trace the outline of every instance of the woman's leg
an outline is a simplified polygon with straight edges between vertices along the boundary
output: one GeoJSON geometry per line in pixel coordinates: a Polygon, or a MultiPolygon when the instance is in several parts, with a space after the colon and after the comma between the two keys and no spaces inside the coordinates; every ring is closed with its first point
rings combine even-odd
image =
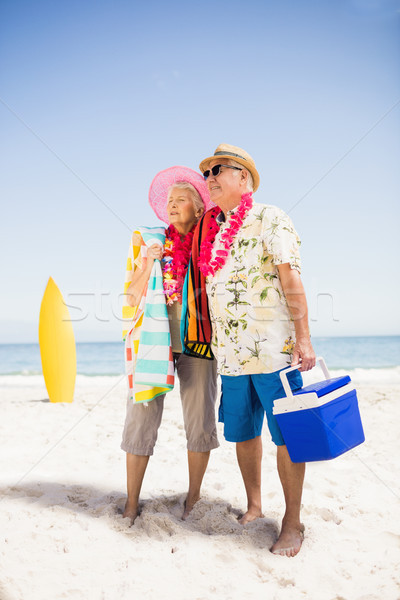
{"type": "Polygon", "coordinates": [[[126,456],[127,486],[127,491],[128,497],[125,506],[123,517],[131,518],[130,519],[132,525],[138,514],[138,502],[144,476],[147,466],[149,460],[149,456],[143,456],[132,454],[128,452],[126,456]]]}
{"type": "Polygon", "coordinates": [[[188,450],[189,487],[185,503],[184,512],[182,518],[185,520],[195,504],[200,498],[200,493],[202,481],[209,461],[210,451],[204,452],[195,452],[188,450]]]}
{"type": "Polygon", "coordinates": [[[217,436],[215,416],[215,404],[217,392],[216,374],[216,361],[195,358],[182,354],[176,362],[178,376],[180,381],[180,390],[185,429],[187,438],[189,481],[189,487],[185,503],[183,518],[186,518],[200,497],[201,486],[210,456],[210,450],[219,446],[217,436]]]}
{"type": "Polygon", "coordinates": [[[127,480],[127,491],[128,495],[124,511],[123,516],[130,518],[132,524],[138,515],[138,506],[140,493],[149,458],[153,453],[162,416],[164,400],[165,395],[162,395],[149,402],[147,405],[141,404],[135,404],[130,400],[128,400],[126,417],[122,440],[121,447],[127,454],[126,460],[127,480]]]}

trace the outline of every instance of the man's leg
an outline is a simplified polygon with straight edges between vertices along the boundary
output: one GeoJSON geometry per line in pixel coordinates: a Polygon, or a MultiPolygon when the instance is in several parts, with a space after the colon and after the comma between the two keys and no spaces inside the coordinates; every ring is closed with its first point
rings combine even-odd
{"type": "Polygon", "coordinates": [[[200,498],[200,490],[203,479],[208,463],[210,455],[210,451],[204,452],[194,452],[188,450],[189,487],[185,503],[184,513],[182,517],[185,520],[195,504],[200,498]]]}
{"type": "MultiPolygon", "coordinates": [[[[301,500],[305,470],[305,464],[292,462],[290,458],[280,430],[273,412],[273,401],[286,395],[280,379],[279,371],[268,374],[252,375],[252,381],[265,409],[269,429],[273,441],[277,446],[277,461],[278,471],[284,494],[286,506],[286,511],[283,519],[281,532],[277,541],[270,550],[275,553],[290,556],[295,556],[301,548],[304,527],[300,522],[300,514],[301,500]]],[[[288,380],[293,391],[302,387],[302,379],[300,373],[296,371],[289,374],[288,380]]]]}
{"type": "Polygon", "coordinates": [[[247,497],[247,512],[238,520],[243,525],[262,516],[261,501],[261,471],[262,449],[261,433],[264,417],[264,409],[254,388],[251,375],[227,376],[221,375],[222,394],[219,412],[219,420],[224,423],[224,435],[226,440],[236,443],[236,454],[246,491],[247,497]]]}
{"type": "Polygon", "coordinates": [[[286,506],[286,510],[282,522],[282,527],[280,535],[277,541],[271,548],[272,553],[291,557],[295,556],[299,551],[302,543],[304,528],[300,521],[300,513],[303,484],[305,472],[305,463],[293,463],[290,458],[286,446],[282,445],[277,447],[277,461],[278,471],[284,494],[286,506]]]}
{"type": "Polygon", "coordinates": [[[127,452],[126,458],[127,480],[127,489],[128,497],[125,506],[123,517],[129,517],[132,525],[138,514],[138,502],[144,476],[147,466],[149,460],[149,456],[143,456],[131,454],[127,452]]]}
{"type": "Polygon", "coordinates": [[[254,438],[243,442],[237,442],[236,447],[237,458],[246,490],[248,506],[247,511],[239,521],[243,525],[256,519],[262,517],[261,492],[261,474],[262,446],[261,435],[254,438]]]}

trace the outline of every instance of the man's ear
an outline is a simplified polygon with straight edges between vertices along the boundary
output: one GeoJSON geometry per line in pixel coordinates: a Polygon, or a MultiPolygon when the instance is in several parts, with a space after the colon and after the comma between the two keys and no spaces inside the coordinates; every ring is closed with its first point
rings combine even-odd
{"type": "Polygon", "coordinates": [[[240,184],[245,186],[246,188],[249,173],[248,172],[246,169],[242,169],[240,172],[240,184]]]}

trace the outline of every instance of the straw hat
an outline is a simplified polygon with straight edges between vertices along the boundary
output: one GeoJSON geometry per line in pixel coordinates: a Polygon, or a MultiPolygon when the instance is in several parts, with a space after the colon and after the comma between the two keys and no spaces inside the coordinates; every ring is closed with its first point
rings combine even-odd
{"type": "Polygon", "coordinates": [[[204,203],[206,211],[215,206],[215,205],[210,199],[208,188],[206,183],[201,175],[192,169],[182,166],[175,166],[159,172],[154,178],[150,186],[149,193],[149,202],[158,218],[168,224],[169,224],[168,214],[166,209],[167,203],[168,189],[174,184],[180,182],[186,182],[191,184],[199,193],[204,203]]]}
{"type": "Polygon", "coordinates": [[[222,159],[224,158],[233,160],[242,165],[250,172],[253,178],[254,188],[255,192],[259,186],[260,180],[253,158],[244,150],[238,147],[223,143],[218,146],[213,156],[205,159],[201,162],[199,167],[202,173],[208,169],[209,162],[217,158],[222,159]]]}

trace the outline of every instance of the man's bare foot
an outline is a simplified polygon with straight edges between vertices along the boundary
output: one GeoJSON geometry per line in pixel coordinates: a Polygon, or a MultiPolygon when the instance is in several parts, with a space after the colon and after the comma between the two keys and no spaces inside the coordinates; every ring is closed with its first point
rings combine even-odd
{"type": "Polygon", "coordinates": [[[300,527],[297,526],[283,525],[280,535],[278,539],[271,549],[271,552],[276,555],[291,557],[296,556],[300,550],[304,537],[304,525],[300,523],[300,527]]]}
{"type": "Polygon", "coordinates": [[[194,506],[200,498],[200,496],[197,497],[193,499],[189,499],[189,497],[188,496],[184,502],[184,511],[182,515],[182,520],[186,520],[194,506]]]}
{"type": "Polygon", "coordinates": [[[238,520],[240,524],[244,525],[255,520],[264,516],[260,509],[252,508],[254,509],[249,509],[245,514],[241,516],[238,520]]]}
{"type": "Polygon", "coordinates": [[[138,505],[130,505],[127,500],[124,510],[123,514],[123,518],[129,518],[130,520],[130,526],[132,526],[135,520],[139,514],[139,509],[138,505]]]}

